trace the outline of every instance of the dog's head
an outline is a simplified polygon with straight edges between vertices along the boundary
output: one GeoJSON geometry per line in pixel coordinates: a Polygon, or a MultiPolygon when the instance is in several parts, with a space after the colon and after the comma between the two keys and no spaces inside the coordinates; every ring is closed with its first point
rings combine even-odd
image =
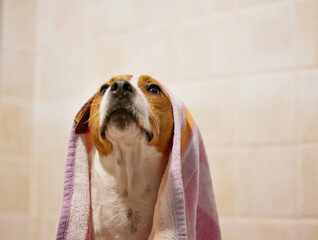
{"type": "Polygon", "coordinates": [[[86,132],[89,125],[91,132],[93,141],[99,153],[105,156],[111,152],[113,143],[129,145],[141,138],[145,138],[148,145],[156,147],[159,152],[169,152],[173,131],[173,118],[172,105],[169,96],[162,86],[152,77],[144,75],[138,77],[134,77],[130,75],[119,75],[111,79],[100,87],[98,91],[87,103],[76,116],[75,120],[76,124],[75,132],[78,134],[86,132]]]}

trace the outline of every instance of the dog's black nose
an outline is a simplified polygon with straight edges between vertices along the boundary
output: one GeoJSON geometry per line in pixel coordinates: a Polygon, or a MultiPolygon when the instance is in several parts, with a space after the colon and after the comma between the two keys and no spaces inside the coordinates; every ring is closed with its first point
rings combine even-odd
{"type": "Polygon", "coordinates": [[[134,88],[128,81],[120,79],[120,80],[115,81],[111,86],[110,90],[114,96],[118,97],[119,99],[123,98],[130,97],[134,94],[135,90],[134,88]]]}

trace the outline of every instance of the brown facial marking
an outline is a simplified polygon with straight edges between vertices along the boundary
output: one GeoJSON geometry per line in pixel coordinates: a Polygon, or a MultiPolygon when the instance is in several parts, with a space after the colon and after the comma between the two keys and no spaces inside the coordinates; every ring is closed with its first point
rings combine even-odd
{"type": "Polygon", "coordinates": [[[149,119],[151,127],[153,131],[154,136],[152,140],[148,144],[151,146],[155,146],[159,152],[164,152],[166,153],[170,151],[171,144],[173,132],[173,114],[172,105],[169,97],[167,93],[161,85],[154,79],[148,76],[144,75],[140,77],[138,83],[139,88],[142,90],[149,104],[150,108],[150,115],[149,119]],[[152,84],[155,84],[159,86],[163,93],[158,94],[154,94],[147,91],[147,87],[152,84]]]}
{"type": "Polygon", "coordinates": [[[133,233],[137,232],[137,226],[140,221],[141,218],[138,211],[133,212],[133,211],[130,207],[127,213],[128,225],[128,229],[129,229],[131,233],[133,233]]]}
{"type": "MultiPolygon", "coordinates": [[[[90,115],[95,117],[89,119],[89,125],[91,129],[92,137],[94,143],[97,149],[102,156],[105,156],[112,152],[112,145],[107,139],[107,135],[105,139],[101,136],[100,131],[99,121],[100,117],[99,113],[99,109],[101,101],[102,101],[103,95],[99,94],[100,90],[95,94],[95,97],[92,103],[90,111],[90,115]]],[[[121,79],[125,80],[130,81],[132,77],[132,75],[119,75],[110,79],[106,84],[110,85],[115,81],[121,79]]]]}
{"type": "Polygon", "coordinates": [[[94,100],[95,96],[95,95],[88,100],[88,101],[81,109],[76,115],[74,120],[76,124],[75,127],[75,133],[78,134],[82,134],[87,132],[88,126],[88,121],[90,117],[90,108],[94,100]]]}

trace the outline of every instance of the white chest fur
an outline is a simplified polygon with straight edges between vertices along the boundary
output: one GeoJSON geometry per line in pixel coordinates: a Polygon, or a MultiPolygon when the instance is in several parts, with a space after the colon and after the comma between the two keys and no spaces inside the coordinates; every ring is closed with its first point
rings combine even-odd
{"type": "Polygon", "coordinates": [[[112,139],[113,148],[112,153],[102,158],[97,151],[93,158],[92,169],[92,212],[94,235],[94,240],[109,239],[148,239],[151,230],[155,203],[156,203],[157,195],[163,172],[163,154],[157,152],[156,148],[148,146],[145,137],[138,136],[131,141],[119,145],[117,140],[112,139]]]}

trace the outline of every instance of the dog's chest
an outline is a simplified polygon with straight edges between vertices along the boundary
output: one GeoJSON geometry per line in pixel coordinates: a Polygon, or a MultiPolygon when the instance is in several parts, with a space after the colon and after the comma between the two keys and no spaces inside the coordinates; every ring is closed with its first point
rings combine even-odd
{"type": "Polygon", "coordinates": [[[104,158],[100,158],[97,152],[95,156],[92,167],[92,200],[94,239],[148,239],[152,226],[154,207],[156,202],[158,189],[160,184],[163,171],[162,167],[162,155],[154,149],[135,148],[123,149],[116,148],[115,144],[113,153],[104,158]]]}

